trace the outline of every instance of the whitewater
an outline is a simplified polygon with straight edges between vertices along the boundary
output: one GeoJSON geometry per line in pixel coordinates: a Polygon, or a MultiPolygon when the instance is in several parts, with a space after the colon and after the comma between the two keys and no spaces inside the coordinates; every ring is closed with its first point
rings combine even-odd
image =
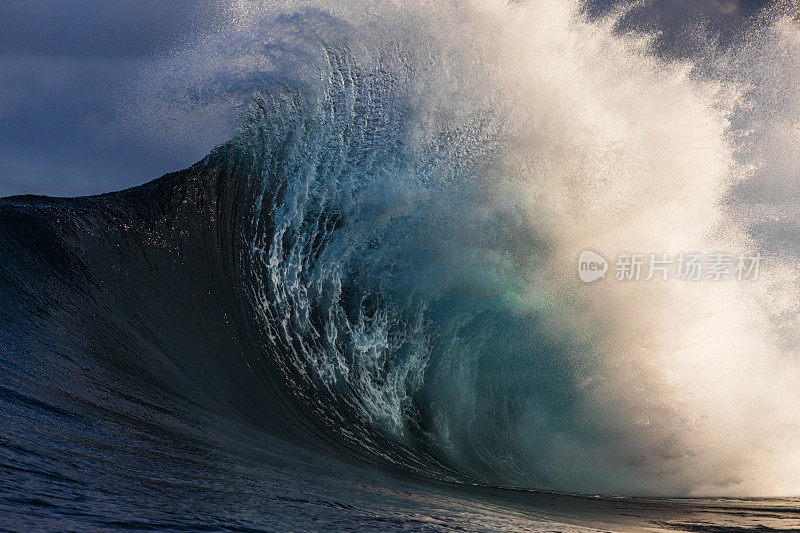
{"type": "Polygon", "coordinates": [[[217,30],[161,57],[129,93],[132,124],[191,139],[230,126],[230,138],[193,166],[129,190],[82,198],[10,197],[0,200],[0,457],[3,525],[10,528],[270,530],[287,529],[620,530],[752,531],[796,528],[800,473],[800,395],[797,179],[800,175],[800,34],[796,6],[774,3],[725,46],[697,27],[693,52],[674,56],[656,52],[657,35],[620,29],[625,10],[592,18],[578,1],[474,2],[232,2],[217,30]],[[757,281],[616,280],[612,274],[588,284],[578,277],[578,257],[588,249],[610,259],[626,253],[740,253],[763,258],[757,281]]]}

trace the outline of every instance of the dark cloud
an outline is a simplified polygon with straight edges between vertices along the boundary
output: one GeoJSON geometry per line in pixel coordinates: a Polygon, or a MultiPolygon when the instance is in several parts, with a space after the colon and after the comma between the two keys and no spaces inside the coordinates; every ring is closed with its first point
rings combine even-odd
{"type": "MultiPolygon", "coordinates": [[[[771,0],[651,0],[635,4],[623,19],[621,25],[622,29],[640,30],[658,32],[660,36],[655,45],[660,53],[676,56],[689,56],[697,51],[697,47],[706,44],[706,39],[710,38],[716,41],[722,46],[727,46],[735,39],[741,28],[754,18],[769,4],[771,0]],[[698,32],[701,28],[707,35],[698,41],[698,32]]],[[[587,0],[588,10],[592,15],[601,15],[621,7],[630,6],[630,0],[587,0]]]]}
{"type": "Polygon", "coordinates": [[[212,2],[204,1],[152,0],[118,1],[74,0],[70,1],[46,0],[3,0],[2,11],[4,21],[0,39],[0,50],[7,54],[88,57],[126,57],[147,56],[164,50],[195,32],[213,25],[219,11],[212,2]]]}
{"type": "Polygon", "coordinates": [[[210,31],[219,19],[220,8],[209,2],[145,1],[98,2],[90,0],[28,2],[7,0],[2,3],[2,29],[0,33],[0,196],[24,193],[67,195],[89,194],[128,187],[192,163],[201,157],[214,143],[210,141],[187,150],[185,146],[172,146],[131,125],[133,111],[127,100],[145,80],[143,76],[161,56],[184,46],[192,37],[210,31]]]}

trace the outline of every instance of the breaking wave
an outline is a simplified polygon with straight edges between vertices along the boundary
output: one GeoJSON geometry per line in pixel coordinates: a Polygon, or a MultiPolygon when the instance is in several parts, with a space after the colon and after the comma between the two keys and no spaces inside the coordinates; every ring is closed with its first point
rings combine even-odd
{"type": "MultiPolygon", "coordinates": [[[[247,421],[285,438],[353,460],[432,478],[497,486],[608,494],[788,494],[800,490],[800,376],[797,352],[797,179],[800,175],[800,32],[792,12],[771,11],[730,49],[709,45],[693,60],[664,59],[652,52],[653,36],[616,31],[619,16],[590,20],[577,2],[540,1],[525,3],[475,2],[305,6],[235,5],[229,14],[235,25],[166,60],[150,74],[181,100],[143,118],[202,128],[223,116],[243,116],[235,137],[193,167],[127,191],[78,199],[11,197],[0,203],[0,333],[8,366],[18,350],[38,353],[37,366],[85,376],[95,364],[110,365],[163,391],[156,402],[174,413],[190,405],[247,421]],[[611,258],[624,251],[668,253],[730,251],[764,255],[762,278],[753,283],[663,281],[581,283],[575,272],[577,256],[587,248],[611,258]]],[[[108,406],[108,396],[87,377],[70,393],[78,402],[108,406]]],[[[17,368],[17,384],[33,380],[17,368]]],[[[110,384],[112,397],[126,387],[110,384]]]]}

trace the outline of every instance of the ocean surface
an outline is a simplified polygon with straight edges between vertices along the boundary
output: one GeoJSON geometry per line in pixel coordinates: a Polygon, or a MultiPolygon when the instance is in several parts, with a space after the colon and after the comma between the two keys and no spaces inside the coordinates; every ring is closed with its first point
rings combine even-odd
{"type": "Polygon", "coordinates": [[[242,268],[236,249],[237,181],[242,162],[228,145],[191,168],[124,192],[78,199],[10,197],[0,203],[2,238],[2,439],[0,457],[3,473],[0,513],[4,530],[91,530],[95,529],[221,531],[291,530],[506,531],[800,531],[800,499],[636,498],[557,494],[493,486],[465,476],[432,455],[411,452],[399,444],[370,435],[351,406],[331,404],[339,419],[324,415],[325,403],[310,391],[287,390],[287,383],[305,383],[260,348],[269,342],[244,313],[235,283],[242,268]]]}
{"type": "Polygon", "coordinates": [[[798,174],[800,38],[795,18],[776,10],[729,50],[705,43],[694,59],[663,58],[652,52],[651,36],[619,32],[614,19],[590,20],[576,1],[523,3],[371,5],[265,6],[235,12],[236,31],[222,31],[164,61],[162,70],[182,80],[184,104],[152,110],[161,119],[190,116],[194,128],[228,113],[238,122],[234,135],[193,166],[124,191],[78,198],[15,196],[0,201],[0,530],[376,531],[674,531],[725,532],[800,531],[800,499],[777,496],[800,494],[800,384],[796,209],[786,203],[798,174]],[[581,283],[575,266],[582,249],[600,253],[714,251],[764,255],[758,281],[601,280],[581,283]]]}

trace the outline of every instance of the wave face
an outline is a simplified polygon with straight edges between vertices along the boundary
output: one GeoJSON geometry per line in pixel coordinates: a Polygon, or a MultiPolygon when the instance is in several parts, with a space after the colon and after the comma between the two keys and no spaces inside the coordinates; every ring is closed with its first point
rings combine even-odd
{"type": "Polygon", "coordinates": [[[244,97],[248,102],[235,138],[191,168],[127,191],[79,199],[7,198],[0,205],[0,325],[8,395],[115,410],[114,397],[164,406],[176,426],[203,410],[357,462],[441,480],[580,493],[777,495],[800,489],[798,386],[794,218],[781,201],[794,190],[800,97],[786,89],[798,83],[799,32],[790,15],[772,13],[732,51],[709,49],[694,62],[665,60],[651,55],[649,36],[614,32],[615,19],[590,21],[577,3],[542,1],[528,4],[374,5],[369,14],[346,3],[336,9],[248,6],[231,8],[238,27],[177,56],[195,93],[190,111],[234,108],[244,97]],[[573,271],[582,249],[597,249],[611,258],[620,252],[759,251],[767,257],[762,280],[754,284],[662,282],[582,284],[573,271]],[[110,369],[147,386],[147,392],[131,392],[129,382],[99,382],[100,369],[110,369]],[[63,374],[75,378],[67,389],[58,380],[63,374]]]}

